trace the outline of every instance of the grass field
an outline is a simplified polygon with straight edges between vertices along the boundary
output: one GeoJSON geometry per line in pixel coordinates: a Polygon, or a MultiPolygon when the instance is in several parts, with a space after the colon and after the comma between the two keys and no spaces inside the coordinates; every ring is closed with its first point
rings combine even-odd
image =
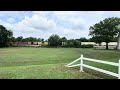
{"type": "MultiPolygon", "coordinates": [[[[120,52],[113,50],[98,50],[90,49],[72,48],[43,48],[25,47],[19,47],[17,48],[0,48],[0,78],[5,79],[102,79],[107,78],[105,79],[111,78],[116,79],[116,77],[115,77],[98,72],[95,71],[90,69],[84,68],[85,73],[84,71],[83,73],[79,72],[79,67],[73,68],[71,68],[65,67],[65,65],[76,59],[80,57],[80,54],[83,54],[85,58],[86,57],[96,59],[104,60],[114,62],[118,62],[118,61],[120,57],[120,52]]],[[[85,62],[86,64],[98,67],[115,72],[117,72],[117,67],[111,66],[109,65],[99,64],[91,62],[85,62]]]]}

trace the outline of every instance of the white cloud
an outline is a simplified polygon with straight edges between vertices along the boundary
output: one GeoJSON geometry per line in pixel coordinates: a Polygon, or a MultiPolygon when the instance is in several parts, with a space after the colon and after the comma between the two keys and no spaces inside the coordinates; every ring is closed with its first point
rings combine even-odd
{"type": "Polygon", "coordinates": [[[11,29],[12,30],[13,29],[13,25],[2,20],[0,20],[0,25],[2,25],[6,27],[7,29],[11,29]]]}
{"type": "Polygon", "coordinates": [[[15,19],[13,18],[9,18],[7,21],[10,23],[14,23],[15,21],[15,19]]]}
{"type": "Polygon", "coordinates": [[[45,17],[43,17],[38,15],[34,15],[30,18],[28,17],[24,17],[26,18],[22,21],[20,23],[29,27],[40,30],[47,30],[54,29],[56,26],[55,22],[53,20],[49,20],[45,17]]]}
{"type": "Polygon", "coordinates": [[[24,11],[20,12],[19,11],[15,12],[16,11],[9,12],[11,11],[3,12],[1,10],[0,15],[0,24],[4,25],[7,28],[13,30],[14,34],[15,37],[19,36],[28,37],[30,36],[43,38],[48,39],[50,35],[55,34],[61,35],[59,36],[61,37],[65,37],[69,39],[76,38],[84,37],[88,38],[89,31],[89,27],[94,24],[105,18],[115,16],[119,17],[120,16],[120,12],[116,11],[81,11],[36,11],[28,12],[24,11]],[[9,17],[6,22],[3,18],[5,16],[6,16],[5,18],[9,16],[9,17]],[[31,15],[31,16],[29,15],[30,13],[31,15]],[[20,18],[20,20],[17,19],[20,18]]]}
{"type": "MultiPolygon", "coordinates": [[[[56,22],[55,24],[54,20],[46,19],[48,18],[38,15],[33,15],[31,18],[26,16],[24,17],[26,18],[21,21],[17,23],[13,24],[12,24],[9,22],[5,22],[1,20],[0,19],[0,24],[1,22],[3,26],[4,25],[7,29],[9,29],[13,30],[15,36],[22,36],[26,37],[28,36],[32,36],[35,37],[33,36],[37,37],[35,36],[40,37],[44,36],[42,37],[47,38],[45,37],[43,37],[49,35],[50,34],[52,33],[48,31],[53,30],[56,28],[56,22]],[[48,34],[46,35],[43,34],[48,34]]],[[[12,21],[12,19],[9,19],[9,21],[12,21]]]]}

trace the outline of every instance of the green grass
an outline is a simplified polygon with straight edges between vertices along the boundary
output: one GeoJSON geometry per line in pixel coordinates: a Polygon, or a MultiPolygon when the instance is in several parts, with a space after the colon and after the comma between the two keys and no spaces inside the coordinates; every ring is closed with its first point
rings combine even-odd
{"type": "Polygon", "coordinates": [[[63,65],[61,64],[56,65],[58,64],[48,64],[44,65],[36,65],[22,66],[6,67],[4,67],[0,68],[0,78],[4,79],[8,79],[6,78],[11,79],[85,79],[87,77],[88,79],[92,78],[94,79],[98,78],[98,77],[91,75],[90,75],[86,73],[80,73],[77,69],[67,68],[63,65]]]}
{"type": "MultiPolygon", "coordinates": [[[[115,79],[117,77],[115,77],[98,72],[90,69],[84,68],[84,71],[86,72],[80,73],[79,71],[79,67],[71,68],[65,67],[65,65],[76,59],[80,57],[80,54],[83,54],[85,58],[86,57],[96,59],[104,60],[112,62],[118,62],[118,61],[120,57],[120,52],[113,50],[98,50],[90,49],[72,48],[42,48],[24,47],[18,47],[16,48],[0,48],[0,78],[20,79],[61,79],[90,79],[107,78],[111,78],[115,79]]],[[[115,67],[108,65],[100,64],[92,62],[85,62],[86,64],[98,67],[104,69],[109,70],[113,72],[117,72],[117,67],[115,67]]]]}

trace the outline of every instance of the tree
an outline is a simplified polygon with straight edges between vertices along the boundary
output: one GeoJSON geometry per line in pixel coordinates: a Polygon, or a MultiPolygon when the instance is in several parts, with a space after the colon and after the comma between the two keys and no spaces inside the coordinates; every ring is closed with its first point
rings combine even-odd
{"type": "Polygon", "coordinates": [[[61,46],[63,41],[61,37],[58,42],[58,45],[61,46]]]}
{"type": "Polygon", "coordinates": [[[10,45],[10,39],[13,35],[13,32],[11,30],[7,30],[3,25],[0,25],[0,47],[5,47],[10,45]]]}
{"type": "Polygon", "coordinates": [[[88,42],[94,42],[94,38],[92,38],[94,37],[90,38],[89,37],[88,42]]]}
{"type": "Polygon", "coordinates": [[[76,40],[74,40],[73,43],[74,47],[80,47],[81,43],[80,41],[76,40]]]}
{"type": "Polygon", "coordinates": [[[12,36],[10,39],[11,42],[16,42],[16,38],[12,36]]]}
{"type": "Polygon", "coordinates": [[[71,40],[67,40],[65,46],[70,47],[74,47],[74,41],[76,40],[73,39],[69,39],[71,40]]]}
{"type": "Polygon", "coordinates": [[[118,37],[117,36],[112,39],[111,40],[110,42],[117,42],[118,37]]]}
{"type": "Polygon", "coordinates": [[[62,37],[61,39],[63,42],[67,41],[67,38],[66,37],[62,37]]]}
{"type": "Polygon", "coordinates": [[[44,42],[44,39],[41,39],[42,42],[44,42]]]}
{"type": "Polygon", "coordinates": [[[50,46],[58,46],[59,45],[59,41],[60,37],[58,35],[54,34],[50,36],[48,40],[50,46]]]}
{"type": "Polygon", "coordinates": [[[27,40],[28,39],[24,38],[23,37],[22,42],[27,42],[27,40]]]}
{"type": "Polygon", "coordinates": [[[95,42],[99,43],[104,42],[106,42],[106,49],[108,49],[108,43],[114,38],[118,35],[119,38],[119,34],[120,30],[115,26],[118,26],[120,23],[120,18],[114,17],[110,17],[112,18],[107,18],[102,21],[101,21],[98,23],[97,23],[89,28],[90,31],[89,34],[90,35],[94,38],[95,42]]]}
{"type": "Polygon", "coordinates": [[[44,42],[44,39],[42,38],[38,38],[37,41],[42,42],[40,41],[44,42]]]}
{"type": "Polygon", "coordinates": [[[88,41],[85,37],[81,37],[79,40],[82,42],[88,42],[88,41]]]}
{"type": "Polygon", "coordinates": [[[102,38],[103,37],[97,36],[94,37],[94,36],[89,40],[93,41],[98,44],[101,45],[102,41],[103,41],[102,38]]]}
{"type": "Polygon", "coordinates": [[[21,36],[20,36],[16,38],[17,43],[18,42],[22,42],[23,37],[21,36]]]}
{"type": "Polygon", "coordinates": [[[29,37],[25,39],[29,42],[33,42],[38,41],[38,39],[34,37],[29,37]]]}
{"type": "Polygon", "coordinates": [[[59,39],[59,46],[64,45],[64,43],[68,40],[64,37],[63,37],[59,39]]]}

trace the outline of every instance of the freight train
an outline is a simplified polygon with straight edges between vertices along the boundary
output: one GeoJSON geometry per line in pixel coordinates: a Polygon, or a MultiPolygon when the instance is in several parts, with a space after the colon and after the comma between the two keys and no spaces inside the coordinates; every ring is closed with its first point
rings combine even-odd
{"type": "Polygon", "coordinates": [[[10,42],[14,45],[48,45],[48,42],[10,42]]]}

